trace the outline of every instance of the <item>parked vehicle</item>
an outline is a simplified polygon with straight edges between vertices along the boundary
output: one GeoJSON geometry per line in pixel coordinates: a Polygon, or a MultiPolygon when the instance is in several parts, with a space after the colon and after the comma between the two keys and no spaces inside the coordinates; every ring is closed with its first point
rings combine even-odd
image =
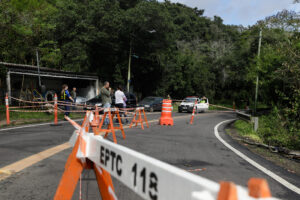
{"type": "Polygon", "coordinates": [[[199,102],[200,99],[196,96],[189,96],[191,97],[186,97],[181,103],[178,107],[178,112],[188,112],[193,111],[193,109],[195,101],[199,102]]]}
{"type": "Polygon", "coordinates": [[[77,96],[76,99],[76,104],[85,104],[87,100],[85,97],[77,96]]]}
{"type": "MultiPolygon", "coordinates": [[[[101,94],[98,95],[91,99],[87,101],[86,102],[87,109],[91,109],[92,107],[97,105],[98,107],[102,107],[102,103],[101,94]]],[[[127,108],[132,108],[136,107],[137,102],[136,97],[134,94],[130,93],[125,93],[126,99],[127,97],[127,103],[126,101],[127,108]]],[[[110,106],[114,107],[115,105],[115,97],[113,94],[112,99],[112,105],[110,106]]]]}
{"type": "Polygon", "coordinates": [[[145,111],[153,112],[154,111],[161,111],[162,109],[162,103],[163,99],[162,97],[158,97],[150,96],[145,98],[137,104],[139,105],[137,106],[141,106],[145,108],[145,111]]]}
{"type": "Polygon", "coordinates": [[[95,97],[90,99],[87,101],[86,102],[87,109],[91,109],[95,106],[101,107],[102,105],[102,103],[101,94],[100,94],[96,96],[95,97]]]}
{"type": "Polygon", "coordinates": [[[196,96],[189,96],[191,97],[186,97],[182,103],[178,106],[178,112],[193,112],[193,110],[195,102],[196,100],[196,106],[195,111],[196,113],[200,112],[204,112],[208,110],[209,108],[209,102],[207,98],[206,97],[200,98],[196,96]]]}

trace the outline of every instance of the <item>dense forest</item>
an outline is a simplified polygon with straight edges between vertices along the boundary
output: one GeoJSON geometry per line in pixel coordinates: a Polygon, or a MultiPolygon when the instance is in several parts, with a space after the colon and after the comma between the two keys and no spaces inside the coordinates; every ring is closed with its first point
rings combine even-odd
{"type": "Polygon", "coordinates": [[[191,8],[178,3],[174,4],[169,1],[161,2],[153,0],[2,0],[0,4],[0,61],[35,65],[35,52],[37,48],[40,53],[41,65],[46,67],[78,72],[87,72],[98,74],[102,82],[108,80],[115,86],[119,84],[126,85],[129,53],[132,48],[132,84],[135,92],[144,95],[158,95],[165,96],[169,94],[173,98],[181,99],[188,95],[205,95],[213,102],[231,103],[235,101],[237,105],[244,105],[247,101],[252,107],[254,100],[256,77],[259,76],[258,104],[274,108],[273,112],[281,126],[293,134],[294,139],[300,140],[300,16],[297,12],[285,10],[258,22],[254,25],[249,27],[225,25],[220,17],[209,18],[205,16],[205,11],[200,8],[191,8]],[[259,33],[262,29],[262,41],[260,58],[258,56],[259,33]]]}

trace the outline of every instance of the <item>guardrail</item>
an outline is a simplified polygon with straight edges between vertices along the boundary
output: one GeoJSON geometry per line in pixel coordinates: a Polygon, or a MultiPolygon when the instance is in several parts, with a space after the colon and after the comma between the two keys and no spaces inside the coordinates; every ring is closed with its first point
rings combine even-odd
{"type": "Polygon", "coordinates": [[[236,111],[236,114],[237,118],[251,122],[252,118],[253,117],[249,114],[247,114],[241,111],[236,111]]]}
{"type": "Polygon", "coordinates": [[[254,128],[253,126],[255,133],[258,129],[259,119],[258,117],[254,117],[249,114],[247,114],[241,111],[236,111],[236,114],[237,118],[250,122],[254,124],[254,128]]]}

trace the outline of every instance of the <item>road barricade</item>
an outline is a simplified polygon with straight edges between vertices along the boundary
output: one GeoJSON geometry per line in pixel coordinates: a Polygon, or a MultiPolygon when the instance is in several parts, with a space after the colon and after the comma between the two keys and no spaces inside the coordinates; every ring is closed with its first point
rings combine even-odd
{"type": "Polygon", "coordinates": [[[132,128],[132,126],[135,122],[135,126],[136,128],[139,122],[141,125],[141,127],[144,131],[144,127],[143,123],[144,121],[149,129],[149,126],[146,115],[144,109],[144,107],[138,107],[138,109],[137,107],[133,118],[131,122],[129,127],[132,128]]]}
{"type": "Polygon", "coordinates": [[[169,125],[173,126],[174,124],[172,116],[172,100],[165,99],[163,100],[161,116],[159,122],[160,125],[169,125]]]}
{"type": "Polygon", "coordinates": [[[122,135],[124,139],[126,138],[124,130],[120,116],[118,108],[105,108],[104,110],[104,114],[101,121],[99,125],[99,127],[95,127],[95,125],[97,126],[96,122],[97,124],[97,114],[94,116],[92,121],[94,121],[93,126],[94,128],[92,129],[94,130],[96,135],[101,135],[101,132],[105,132],[105,139],[108,135],[108,133],[112,133],[113,139],[114,142],[117,143],[117,141],[115,133],[116,130],[121,130],[122,135]],[[108,117],[109,123],[107,128],[103,128],[104,122],[106,118],[107,117],[108,117]],[[119,124],[119,126],[114,126],[113,121],[114,117],[117,117],[117,120],[119,124]]]}
{"type": "MultiPolygon", "coordinates": [[[[83,126],[75,125],[77,131],[73,134],[71,142],[74,147],[72,152],[67,161],[64,173],[55,195],[54,200],[70,200],[83,169],[92,169],[95,171],[102,199],[112,200],[117,198],[115,194],[111,176],[115,177],[119,181],[129,188],[143,199],[148,200],[238,200],[253,200],[257,199],[266,200],[276,200],[271,195],[266,181],[262,179],[250,179],[248,186],[249,190],[230,182],[224,182],[218,183],[178,168],[135,151],[126,147],[117,144],[105,139],[101,136],[94,133],[87,133],[85,128],[88,124],[90,116],[84,119],[83,126]]],[[[69,119],[73,125],[77,123],[69,119]]]]}
{"type": "Polygon", "coordinates": [[[88,134],[86,131],[89,124],[89,119],[92,112],[87,112],[86,116],[81,127],[75,122],[66,117],[78,130],[74,133],[76,138],[73,149],[65,165],[65,170],[62,177],[55,195],[53,200],[71,200],[77,184],[81,177],[81,174],[84,169],[93,169],[95,173],[98,185],[99,190],[101,194],[102,199],[112,200],[116,200],[114,192],[114,188],[112,182],[110,174],[99,166],[97,166],[88,159],[86,159],[87,152],[86,151],[86,147],[88,140],[87,136],[88,134]]]}

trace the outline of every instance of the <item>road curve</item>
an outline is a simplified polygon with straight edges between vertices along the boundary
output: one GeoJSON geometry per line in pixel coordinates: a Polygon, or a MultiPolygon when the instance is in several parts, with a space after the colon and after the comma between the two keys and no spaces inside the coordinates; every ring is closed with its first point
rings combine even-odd
{"type": "MultiPolygon", "coordinates": [[[[206,113],[195,116],[193,126],[188,123],[189,117],[174,119],[174,127],[162,127],[152,123],[150,128],[143,131],[138,128],[130,129],[126,130],[126,140],[122,140],[119,133],[117,138],[119,143],[123,145],[183,169],[189,170],[198,175],[217,181],[225,180],[234,182],[241,185],[246,186],[247,182],[250,177],[259,177],[266,178],[270,186],[273,196],[284,199],[299,199],[300,196],[280,184],[238,156],[232,151],[223,145],[214,135],[214,127],[220,122],[236,117],[232,114],[228,113],[206,113]]],[[[62,174],[67,157],[71,149],[67,149],[24,170],[0,182],[0,199],[52,199],[62,174]]],[[[10,149],[12,153],[7,157],[6,161],[0,161],[0,167],[5,165],[46,148],[66,142],[72,132],[73,128],[66,125],[59,129],[55,127],[39,128],[30,128],[14,132],[9,132],[4,134],[0,134],[0,141],[3,139],[7,140],[18,141],[15,145],[8,142],[4,144],[7,153],[10,149]],[[26,138],[25,146],[30,144],[29,139],[35,140],[34,144],[27,148],[23,147],[22,142],[12,137],[18,137],[18,133],[22,135],[26,138]],[[17,156],[24,148],[27,155],[17,156]]],[[[300,178],[296,176],[252,153],[247,149],[229,138],[223,131],[225,124],[219,126],[219,134],[226,142],[257,162],[298,187],[300,182],[300,178]]],[[[83,172],[82,187],[83,199],[100,199],[94,175],[92,171],[87,171],[83,172]]],[[[119,182],[114,181],[116,192],[119,199],[132,200],[141,199],[119,182]]],[[[78,199],[78,191],[76,191],[73,199],[78,199]]],[[[0,143],[0,155],[3,150],[2,144],[0,143]]],[[[174,114],[183,116],[188,114],[174,114]]]]}

